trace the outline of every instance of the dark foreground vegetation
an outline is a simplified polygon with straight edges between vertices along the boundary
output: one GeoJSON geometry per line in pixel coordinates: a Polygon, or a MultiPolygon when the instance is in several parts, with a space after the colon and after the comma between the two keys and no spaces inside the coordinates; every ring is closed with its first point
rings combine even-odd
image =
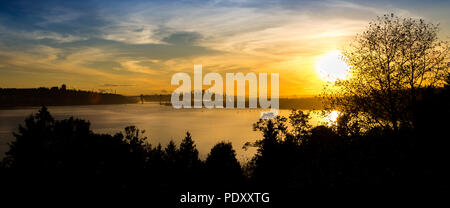
{"type": "MultiPolygon", "coordinates": [[[[246,146],[257,147],[257,153],[248,164],[241,164],[237,161],[235,152],[231,143],[222,142],[215,145],[204,161],[200,160],[193,138],[188,132],[180,145],[171,142],[166,147],[150,145],[140,130],[135,127],[126,127],[124,132],[113,135],[92,133],[89,122],[73,118],[55,121],[45,107],[25,120],[25,124],[14,135],[17,139],[10,144],[10,149],[2,163],[0,179],[2,186],[2,190],[17,196],[37,195],[68,196],[80,199],[89,196],[107,196],[109,200],[115,200],[114,196],[142,196],[142,200],[158,200],[169,204],[177,202],[180,193],[197,191],[210,193],[227,191],[236,192],[244,191],[271,192],[275,197],[279,193],[312,193],[339,193],[343,191],[363,192],[372,191],[388,192],[393,191],[423,192],[448,190],[449,139],[448,141],[449,95],[450,91],[448,86],[443,89],[426,88],[417,105],[417,120],[415,128],[405,127],[397,130],[377,128],[359,132],[342,125],[343,117],[334,126],[319,126],[313,127],[308,124],[308,115],[299,110],[294,110],[288,119],[280,117],[270,120],[261,120],[254,125],[254,129],[263,133],[263,138],[246,146]]],[[[274,198],[273,203],[281,202],[274,198]]]]}
{"type": "Polygon", "coordinates": [[[22,89],[8,88],[4,89],[0,88],[0,108],[16,107],[21,106],[40,106],[44,105],[48,106],[71,105],[85,105],[108,104],[116,104],[137,103],[138,99],[133,97],[129,97],[117,94],[106,93],[102,93],[87,91],[67,89],[65,85],[60,86],[62,87],[43,88],[45,87],[38,88],[22,89]]]}

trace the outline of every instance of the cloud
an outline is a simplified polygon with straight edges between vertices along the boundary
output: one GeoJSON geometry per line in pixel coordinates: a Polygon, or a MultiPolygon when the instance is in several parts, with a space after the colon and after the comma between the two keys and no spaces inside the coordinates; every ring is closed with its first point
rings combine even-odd
{"type": "Polygon", "coordinates": [[[98,5],[91,1],[76,1],[78,2],[42,0],[37,3],[35,1],[27,0],[14,1],[2,2],[2,9],[0,9],[0,24],[12,30],[20,32],[26,32],[45,31],[51,33],[57,33],[61,35],[67,35],[87,37],[100,34],[102,27],[110,23],[101,12],[99,5],[98,5]]]}
{"type": "Polygon", "coordinates": [[[202,39],[202,35],[198,33],[194,32],[177,32],[172,34],[171,34],[167,37],[162,39],[164,40],[163,41],[170,44],[179,45],[194,45],[198,43],[198,41],[202,39]]]}

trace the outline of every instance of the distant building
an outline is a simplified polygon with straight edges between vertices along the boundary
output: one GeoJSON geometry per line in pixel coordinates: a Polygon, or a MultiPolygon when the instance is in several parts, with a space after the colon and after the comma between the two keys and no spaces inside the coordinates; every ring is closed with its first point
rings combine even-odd
{"type": "Polygon", "coordinates": [[[64,91],[66,90],[66,85],[64,84],[61,85],[61,90],[64,91]]]}

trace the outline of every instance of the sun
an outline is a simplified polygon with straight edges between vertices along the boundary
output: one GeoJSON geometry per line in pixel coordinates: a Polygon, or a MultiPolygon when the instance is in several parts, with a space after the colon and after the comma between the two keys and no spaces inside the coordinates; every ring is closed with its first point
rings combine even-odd
{"type": "Polygon", "coordinates": [[[335,81],[339,79],[346,79],[349,72],[350,67],[349,66],[342,58],[341,52],[339,51],[332,51],[321,57],[317,63],[316,66],[317,73],[326,81],[335,81]]]}

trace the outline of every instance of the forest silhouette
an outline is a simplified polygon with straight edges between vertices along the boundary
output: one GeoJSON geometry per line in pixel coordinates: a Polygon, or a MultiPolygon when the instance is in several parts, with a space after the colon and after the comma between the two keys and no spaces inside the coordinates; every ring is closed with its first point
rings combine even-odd
{"type": "Polygon", "coordinates": [[[176,203],[178,194],[185,192],[240,192],[245,191],[268,192],[274,194],[273,204],[281,203],[289,197],[306,196],[301,193],[341,193],[346,191],[364,193],[411,193],[438,192],[450,189],[448,164],[449,152],[448,130],[450,114],[450,78],[445,57],[449,50],[436,44],[436,28],[423,22],[397,18],[389,14],[375,21],[359,40],[361,44],[352,52],[347,52],[347,59],[354,63],[355,73],[353,79],[335,82],[340,94],[326,93],[325,97],[329,102],[329,109],[337,109],[342,112],[334,125],[310,126],[308,113],[294,109],[289,116],[272,119],[261,119],[254,124],[254,130],[262,133],[262,137],[246,144],[243,148],[257,148],[257,152],[249,162],[244,164],[239,163],[232,143],[220,142],[213,147],[205,160],[200,159],[193,135],[188,132],[180,144],[170,141],[167,146],[149,144],[151,139],[145,137],[143,131],[134,126],[126,127],[124,131],[112,135],[92,132],[89,121],[73,118],[55,120],[45,106],[29,117],[14,135],[15,139],[1,164],[0,177],[3,190],[20,195],[39,194],[54,196],[106,196],[110,200],[115,200],[114,196],[127,196],[144,200],[152,199],[168,203],[176,203]],[[421,68],[426,63],[420,62],[436,55],[436,50],[441,50],[445,58],[437,57],[431,65],[421,68]],[[369,50],[377,50],[379,59],[375,62],[371,62],[369,50]],[[380,45],[390,47],[383,51],[378,50],[380,45]],[[397,57],[404,57],[405,62],[398,62],[397,57]],[[407,71],[412,68],[423,71],[407,71]],[[380,59],[396,62],[386,63],[380,59]],[[439,82],[431,82],[439,77],[439,82]],[[369,80],[378,80],[375,84],[369,80]]]}

